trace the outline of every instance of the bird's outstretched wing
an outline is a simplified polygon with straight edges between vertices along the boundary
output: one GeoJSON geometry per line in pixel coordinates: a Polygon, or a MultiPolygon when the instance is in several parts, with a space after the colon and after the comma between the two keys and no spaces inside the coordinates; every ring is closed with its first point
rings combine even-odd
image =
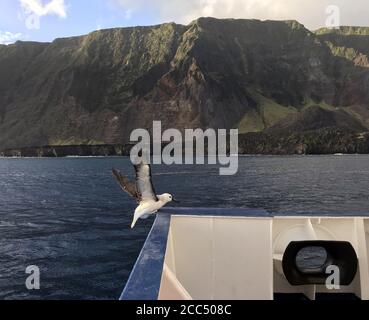
{"type": "Polygon", "coordinates": [[[141,201],[147,201],[151,200],[158,201],[152,182],[151,168],[150,165],[141,163],[142,164],[136,165],[135,164],[136,178],[136,187],[141,199],[141,201]]]}
{"type": "Polygon", "coordinates": [[[115,169],[112,170],[114,176],[117,180],[123,191],[127,192],[128,194],[134,198],[135,198],[138,203],[140,202],[140,195],[136,187],[136,183],[132,182],[127,178],[121,174],[121,172],[115,169]]]}

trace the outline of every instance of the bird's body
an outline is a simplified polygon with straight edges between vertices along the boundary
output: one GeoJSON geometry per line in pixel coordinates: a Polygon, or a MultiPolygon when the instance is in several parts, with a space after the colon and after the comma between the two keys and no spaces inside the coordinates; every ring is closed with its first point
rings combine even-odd
{"type": "Polygon", "coordinates": [[[144,219],[149,217],[150,215],[155,214],[164,206],[169,202],[174,201],[172,196],[170,194],[156,195],[154,189],[152,182],[151,169],[149,165],[141,164],[135,166],[136,176],[136,182],[132,183],[117,170],[113,169],[113,174],[117,180],[123,190],[136,199],[138,206],[135,211],[133,221],[131,227],[133,229],[139,218],[144,219]]]}
{"type": "Polygon", "coordinates": [[[165,195],[161,195],[156,197],[160,200],[157,201],[151,200],[140,203],[138,207],[136,209],[134,214],[134,218],[131,227],[133,228],[136,223],[138,219],[147,219],[150,215],[155,214],[163,207],[168,203],[168,202],[173,201],[167,197],[171,195],[167,194],[165,195]]]}

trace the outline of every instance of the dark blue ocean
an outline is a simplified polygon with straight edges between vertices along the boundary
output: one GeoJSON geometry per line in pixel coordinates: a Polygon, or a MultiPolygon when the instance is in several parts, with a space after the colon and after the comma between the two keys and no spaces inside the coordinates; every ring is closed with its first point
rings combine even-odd
{"type": "MultiPolygon", "coordinates": [[[[152,219],[140,221],[134,230],[129,228],[135,203],[121,191],[111,175],[111,169],[115,167],[133,177],[133,171],[128,158],[66,158],[62,159],[0,159],[0,299],[118,299],[152,224],[152,219]],[[41,272],[41,291],[28,291],[25,286],[26,275],[25,270],[28,265],[37,265],[41,272]]],[[[259,156],[241,157],[239,161],[239,173],[234,176],[219,176],[219,166],[153,166],[153,174],[157,193],[171,192],[181,201],[181,206],[264,208],[272,213],[290,214],[329,213],[369,214],[369,156],[259,156]]]]}

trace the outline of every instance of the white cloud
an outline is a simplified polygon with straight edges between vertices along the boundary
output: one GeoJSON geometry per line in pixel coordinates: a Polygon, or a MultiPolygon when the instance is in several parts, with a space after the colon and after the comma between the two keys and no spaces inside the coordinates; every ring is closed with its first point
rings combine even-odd
{"type": "Polygon", "coordinates": [[[354,5],[352,1],[344,0],[235,0],[154,0],[149,2],[144,0],[109,0],[107,1],[121,7],[124,11],[131,10],[132,16],[138,15],[142,13],[149,12],[153,15],[157,16],[160,22],[168,21],[172,21],[186,24],[195,19],[202,16],[211,16],[219,18],[235,18],[283,20],[297,20],[306,25],[309,29],[314,29],[325,25],[328,17],[326,10],[328,6],[333,5],[337,6],[340,10],[341,15],[340,20],[342,24],[351,25],[369,25],[369,7],[366,0],[356,0],[354,5]]]}
{"type": "Polygon", "coordinates": [[[45,16],[48,15],[55,15],[61,18],[66,18],[67,14],[66,5],[64,0],[50,0],[46,3],[44,3],[40,0],[19,0],[22,8],[25,12],[27,14],[33,14],[39,17],[45,16]]]}
{"type": "Polygon", "coordinates": [[[21,38],[22,34],[20,33],[14,33],[6,31],[0,31],[0,44],[3,44],[7,45],[13,43],[21,38]]]}
{"type": "Polygon", "coordinates": [[[67,12],[66,7],[65,0],[49,0],[46,2],[42,2],[42,0],[19,0],[23,12],[19,15],[22,21],[23,19],[27,29],[40,29],[41,24],[40,23],[41,17],[49,15],[55,15],[61,18],[67,18],[67,12]]]}

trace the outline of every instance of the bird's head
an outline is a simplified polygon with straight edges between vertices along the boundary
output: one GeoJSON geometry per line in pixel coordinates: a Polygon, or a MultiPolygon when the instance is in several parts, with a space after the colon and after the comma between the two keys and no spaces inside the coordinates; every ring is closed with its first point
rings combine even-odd
{"type": "Polygon", "coordinates": [[[165,193],[167,194],[164,194],[160,196],[159,197],[160,200],[166,203],[175,202],[179,202],[175,200],[171,194],[165,193]]]}

